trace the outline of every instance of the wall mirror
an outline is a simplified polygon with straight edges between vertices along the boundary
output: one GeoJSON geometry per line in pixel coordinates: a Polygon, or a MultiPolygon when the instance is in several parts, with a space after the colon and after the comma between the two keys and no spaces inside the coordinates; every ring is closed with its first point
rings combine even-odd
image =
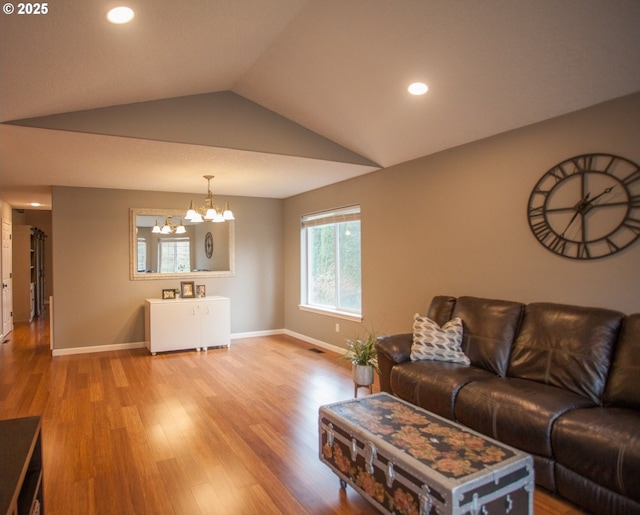
{"type": "Polygon", "coordinates": [[[184,220],[185,210],[165,209],[131,208],[130,213],[130,280],[142,280],[199,277],[228,277],[234,275],[235,261],[235,224],[234,220],[218,223],[210,222],[192,223],[184,220]],[[162,228],[168,222],[171,232],[157,233],[152,232],[155,224],[162,228]]]}

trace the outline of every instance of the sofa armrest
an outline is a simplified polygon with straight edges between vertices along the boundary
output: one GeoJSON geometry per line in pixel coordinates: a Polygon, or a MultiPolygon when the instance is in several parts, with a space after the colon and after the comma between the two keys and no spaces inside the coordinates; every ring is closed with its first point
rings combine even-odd
{"type": "Polygon", "coordinates": [[[394,335],[379,337],[376,342],[376,346],[380,376],[380,387],[382,391],[392,393],[390,385],[390,376],[392,367],[396,364],[402,363],[410,360],[411,347],[413,340],[413,333],[403,333],[394,335]]]}

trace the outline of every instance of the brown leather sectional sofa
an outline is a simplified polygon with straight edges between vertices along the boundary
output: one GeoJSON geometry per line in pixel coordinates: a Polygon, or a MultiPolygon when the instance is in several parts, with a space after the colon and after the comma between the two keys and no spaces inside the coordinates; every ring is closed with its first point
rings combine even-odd
{"type": "Polygon", "coordinates": [[[436,296],[432,301],[426,315],[442,326],[453,317],[461,317],[464,329],[462,349],[472,362],[470,366],[440,361],[410,361],[412,333],[381,337],[377,342],[381,389],[531,454],[535,464],[536,483],[574,503],[589,512],[600,514],[640,513],[640,314],[628,315],[611,310],[549,303],[522,304],[517,302],[469,297],[436,296]]]}

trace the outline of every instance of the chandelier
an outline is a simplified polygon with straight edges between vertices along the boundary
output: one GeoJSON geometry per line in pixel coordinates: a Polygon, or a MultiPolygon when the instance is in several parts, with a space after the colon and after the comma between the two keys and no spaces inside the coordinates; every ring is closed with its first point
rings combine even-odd
{"type": "Polygon", "coordinates": [[[215,177],[211,175],[205,175],[203,176],[207,181],[208,185],[207,188],[208,190],[204,206],[194,206],[194,202],[192,200],[189,209],[184,217],[184,219],[193,223],[199,223],[206,220],[218,223],[235,219],[227,201],[224,210],[221,210],[218,206],[214,205],[212,193],[210,187],[210,181],[215,177]]]}
{"type": "Polygon", "coordinates": [[[186,232],[186,229],[182,223],[178,225],[173,223],[172,216],[168,216],[161,228],[156,218],[155,224],[151,232],[157,234],[170,234],[175,232],[177,234],[182,234],[186,232]]]}

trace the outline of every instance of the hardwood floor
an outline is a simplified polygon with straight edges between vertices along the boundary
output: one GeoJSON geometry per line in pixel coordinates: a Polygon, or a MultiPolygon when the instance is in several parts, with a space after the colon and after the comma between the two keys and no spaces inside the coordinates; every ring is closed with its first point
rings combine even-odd
{"type": "MultiPolygon", "coordinates": [[[[337,477],[318,459],[317,413],[320,405],[353,397],[349,368],[332,353],[314,353],[309,345],[282,335],[234,340],[230,349],[214,349],[199,353],[191,351],[150,356],[146,349],[52,357],[48,346],[49,330],[46,320],[30,324],[18,324],[0,348],[0,419],[42,415],[45,494],[45,512],[49,515],[99,514],[372,514],[377,512],[352,489],[340,490],[337,477]]],[[[538,490],[535,496],[535,515],[582,513],[538,490]]],[[[368,394],[366,389],[359,389],[361,397],[368,394]]]]}

